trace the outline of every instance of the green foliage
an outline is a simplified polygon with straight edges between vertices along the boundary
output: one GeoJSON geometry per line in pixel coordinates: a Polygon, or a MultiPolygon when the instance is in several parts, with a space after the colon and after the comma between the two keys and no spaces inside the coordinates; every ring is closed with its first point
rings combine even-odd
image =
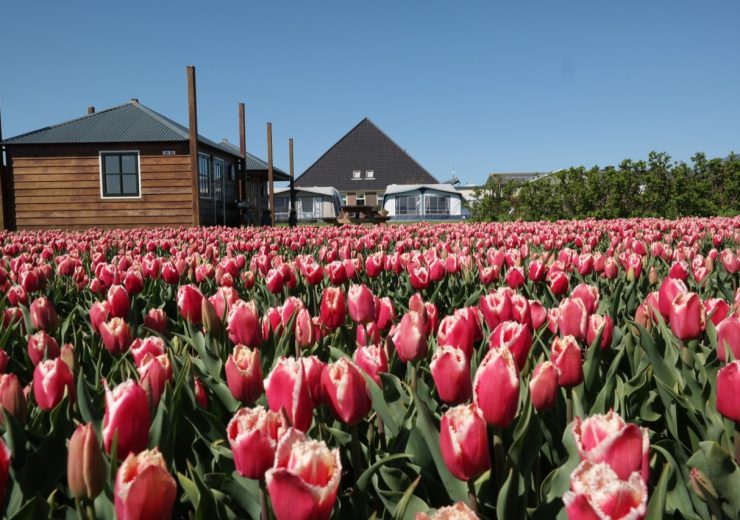
{"type": "Polygon", "coordinates": [[[595,218],[605,219],[639,217],[653,217],[676,218],[685,216],[736,215],[740,212],[740,156],[732,154],[725,158],[707,159],[704,154],[698,153],[692,157],[690,165],[684,162],[673,162],[667,153],[650,152],[647,161],[634,161],[626,159],[616,167],[574,167],[558,171],[534,181],[506,181],[496,176],[489,177],[484,188],[478,194],[481,200],[471,208],[473,219],[478,221],[527,220],[549,220],[595,218]]]}

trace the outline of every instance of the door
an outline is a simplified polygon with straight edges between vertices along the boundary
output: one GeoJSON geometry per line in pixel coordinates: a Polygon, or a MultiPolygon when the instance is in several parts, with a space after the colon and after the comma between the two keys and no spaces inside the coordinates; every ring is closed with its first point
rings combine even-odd
{"type": "Polygon", "coordinates": [[[313,197],[313,219],[319,219],[323,218],[323,199],[320,197],[313,197]]]}
{"type": "Polygon", "coordinates": [[[223,160],[216,158],[214,161],[214,174],[213,179],[214,185],[213,189],[214,193],[214,225],[225,225],[226,221],[225,212],[225,192],[224,164],[223,160]]]}

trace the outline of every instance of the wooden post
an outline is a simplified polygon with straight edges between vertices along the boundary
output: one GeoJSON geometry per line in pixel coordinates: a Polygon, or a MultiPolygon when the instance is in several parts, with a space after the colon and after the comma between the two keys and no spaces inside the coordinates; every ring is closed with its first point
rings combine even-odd
{"type": "Polygon", "coordinates": [[[271,220],[271,225],[274,226],[275,222],[274,199],[274,181],[273,162],[272,139],[272,126],[271,122],[267,122],[267,138],[268,160],[268,185],[269,205],[271,220]]]}
{"type": "MultiPolygon", "coordinates": [[[[246,142],[245,106],[244,103],[239,103],[239,135],[240,155],[242,159],[242,168],[240,172],[238,172],[238,200],[243,203],[246,199],[247,173],[246,142]]],[[[240,228],[243,224],[244,219],[243,215],[247,212],[244,208],[239,208],[238,212],[240,221],[239,226],[240,228]]]]}
{"type": "Polygon", "coordinates": [[[93,106],[88,106],[87,109],[87,113],[88,115],[96,113],[95,112],[95,107],[93,106]]]}
{"type": "Polygon", "coordinates": [[[189,143],[190,163],[192,187],[192,207],[193,217],[192,219],[194,227],[200,225],[199,201],[198,142],[197,117],[197,104],[196,87],[195,70],[194,66],[187,66],[188,92],[189,128],[189,143]]]}
{"type": "Polygon", "coordinates": [[[289,197],[290,201],[289,216],[289,226],[294,227],[297,223],[297,214],[295,206],[294,172],[293,138],[289,138],[289,160],[290,186],[289,197]]]}
{"type": "Polygon", "coordinates": [[[2,123],[1,110],[0,113],[0,218],[3,222],[0,222],[0,229],[8,229],[8,223],[6,222],[5,213],[6,208],[9,204],[6,203],[7,179],[10,173],[6,171],[5,162],[5,148],[2,144],[2,123]]]}

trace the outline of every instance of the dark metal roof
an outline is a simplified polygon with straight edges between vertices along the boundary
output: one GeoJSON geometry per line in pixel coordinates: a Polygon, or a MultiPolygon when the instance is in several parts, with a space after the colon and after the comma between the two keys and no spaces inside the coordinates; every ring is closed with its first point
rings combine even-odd
{"type": "MultiPolygon", "coordinates": [[[[189,140],[188,128],[141,104],[136,99],[130,102],[108,109],[89,114],[82,117],[6,139],[3,143],[8,145],[19,144],[74,144],[97,143],[180,142],[189,140]]],[[[200,135],[198,135],[199,142],[238,157],[238,149],[236,154],[231,150],[200,135]]]]}
{"type": "Polygon", "coordinates": [[[295,185],[304,187],[319,186],[333,187],[342,192],[384,191],[389,184],[437,184],[438,180],[419,164],[371,121],[365,118],[336,143],[300,176],[295,181],[295,185]],[[362,177],[358,180],[353,180],[354,170],[360,170],[362,177]],[[367,170],[373,170],[373,179],[366,179],[367,170]]]}
{"type": "MultiPolygon", "coordinates": [[[[264,161],[251,153],[247,152],[247,157],[246,162],[248,171],[268,171],[268,164],[264,161]]],[[[240,156],[241,152],[239,147],[225,139],[218,144],[219,147],[232,153],[240,156]]],[[[289,174],[278,168],[273,165],[273,170],[276,181],[288,181],[290,178],[289,174]]]]}

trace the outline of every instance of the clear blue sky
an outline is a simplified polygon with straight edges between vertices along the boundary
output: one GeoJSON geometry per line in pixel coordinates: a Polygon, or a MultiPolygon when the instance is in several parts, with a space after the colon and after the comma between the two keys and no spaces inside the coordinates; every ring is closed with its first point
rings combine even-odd
{"type": "Polygon", "coordinates": [[[186,65],[196,65],[200,130],[206,137],[238,141],[237,102],[247,104],[248,150],[265,157],[265,121],[273,122],[276,165],[287,169],[287,139],[295,138],[296,172],[300,173],[366,115],[440,180],[447,180],[453,163],[462,182],[482,182],[490,171],[546,171],[574,165],[615,164],[625,157],[644,158],[650,150],[664,151],[684,161],[699,150],[716,157],[740,149],[740,1],[501,2],[445,1],[342,1],[126,2],[70,1],[5,1],[0,9],[0,104],[5,138],[82,115],[89,104],[103,109],[137,97],[143,104],[187,125],[186,65]]]}

